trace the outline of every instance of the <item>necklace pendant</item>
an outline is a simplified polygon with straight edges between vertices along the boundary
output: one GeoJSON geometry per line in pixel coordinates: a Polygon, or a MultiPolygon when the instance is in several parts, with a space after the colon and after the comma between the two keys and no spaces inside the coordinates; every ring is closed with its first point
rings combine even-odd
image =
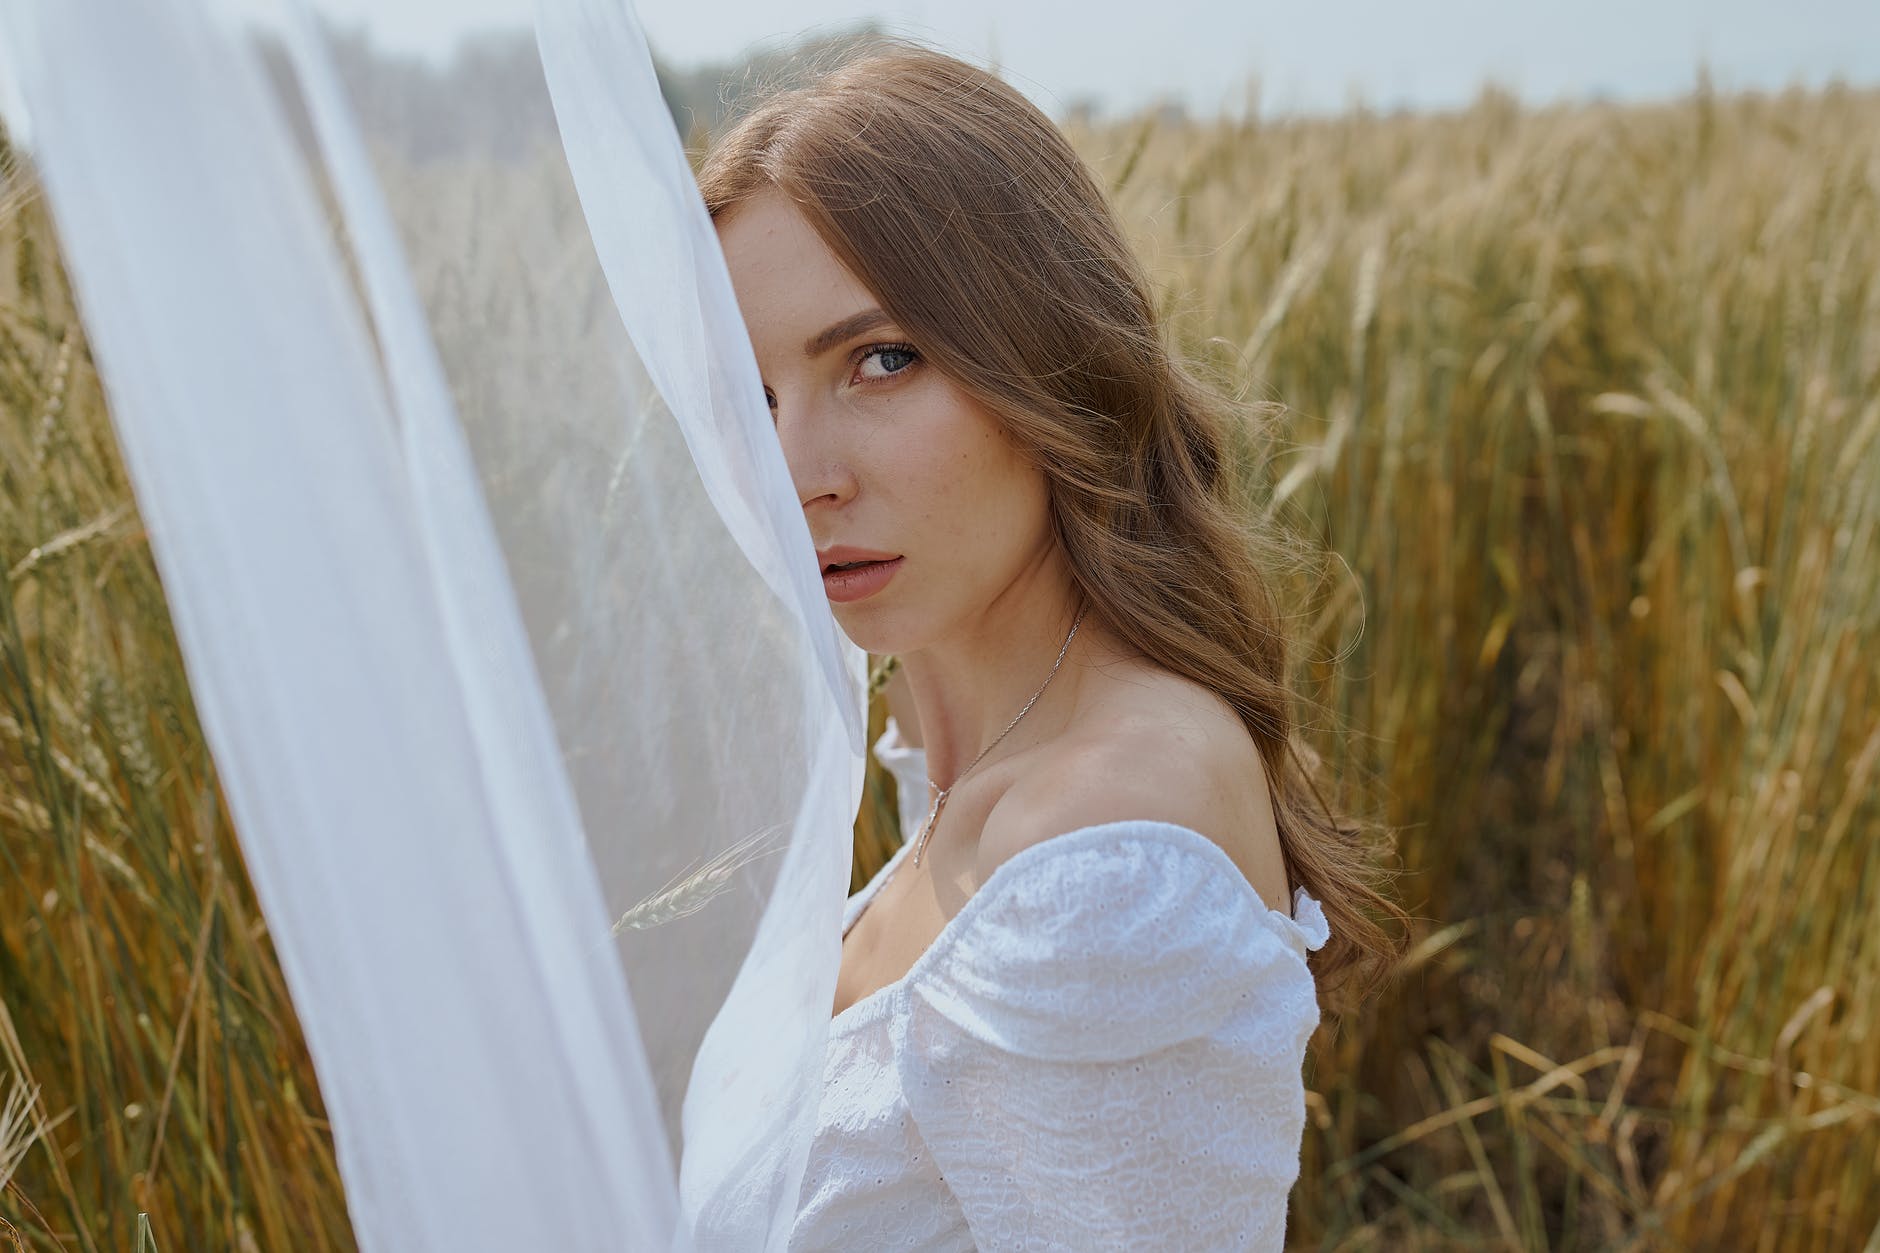
{"type": "Polygon", "coordinates": [[[947,797],[946,791],[940,791],[931,808],[915,847],[912,859],[915,866],[919,866],[922,851],[936,823],[941,809],[947,797]]]}

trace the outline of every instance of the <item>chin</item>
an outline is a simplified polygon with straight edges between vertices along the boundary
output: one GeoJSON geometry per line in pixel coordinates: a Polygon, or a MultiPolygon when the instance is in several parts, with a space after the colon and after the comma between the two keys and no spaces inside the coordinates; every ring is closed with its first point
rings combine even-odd
{"type": "Polygon", "coordinates": [[[895,652],[894,636],[892,632],[884,630],[877,624],[867,621],[868,615],[861,613],[855,613],[849,621],[838,606],[837,622],[844,636],[858,648],[877,657],[895,652]]]}
{"type": "Polygon", "coordinates": [[[878,657],[901,652],[912,646],[905,632],[899,629],[892,616],[875,610],[868,601],[852,604],[831,604],[838,626],[845,637],[859,649],[878,657]]]}

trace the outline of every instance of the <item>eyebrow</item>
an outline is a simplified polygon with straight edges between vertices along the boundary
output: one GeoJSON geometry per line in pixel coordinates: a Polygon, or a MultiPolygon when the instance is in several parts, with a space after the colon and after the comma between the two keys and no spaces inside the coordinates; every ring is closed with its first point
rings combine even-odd
{"type": "Polygon", "coordinates": [[[863,311],[833,324],[810,338],[804,345],[804,357],[812,360],[822,355],[848,338],[879,326],[893,323],[892,319],[879,307],[863,311]]]}

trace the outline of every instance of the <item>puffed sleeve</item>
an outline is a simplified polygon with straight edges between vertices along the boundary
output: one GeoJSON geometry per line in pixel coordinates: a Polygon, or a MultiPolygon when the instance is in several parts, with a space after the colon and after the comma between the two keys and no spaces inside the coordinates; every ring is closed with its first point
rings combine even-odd
{"type": "Polygon", "coordinates": [[[909,1110],[982,1250],[1280,1249],[1304,1123],[1303,1054],[1320,1014],[1305,956],[1328,938],[1323,914],[1309,895],[1296,893],[1291,914],[1266,908],[1224,851],[1204,836],[1175,824],[1132,820],[1072,831],[1016,853],[973,896],[895,1024],[895,1053],[909,1110]]]}

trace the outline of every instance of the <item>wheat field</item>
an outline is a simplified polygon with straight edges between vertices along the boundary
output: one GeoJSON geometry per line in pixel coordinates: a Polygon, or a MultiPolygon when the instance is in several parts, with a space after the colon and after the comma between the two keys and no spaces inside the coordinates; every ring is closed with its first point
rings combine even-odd
{"type": "MultiPolygon", "coordinates": [[[[1192,124],[1154,115],[1073,130],[1142,250],[1184,357],[1262,418],[1247,429],[1265,467],[1248,500],[1291,521],[1328,554],[1315,577],[1294,585],[1303,720],[1345,807],[1394,837],[1396,890],[1418,921],[1413,950],[1381,996],[1322,1027],[1307,1062],[1309,1120],[1289,1231],[1295,1248],[1880,1250],[1880,92],[1846,88],[1723,96],[1702,85],[1668,104],[1526,107],[1494,90],[1456,113],[1192,124]]],[[[29,172],[5,157],[0,194],[0,997],[0,1249],[345,1249],[354,1247],[319,1091],[202,741],[168,616],[43,203],[29,172]]],[[[893,849],[891,780],[873,762],[855,840],[858,885],[893,849]]]]}

